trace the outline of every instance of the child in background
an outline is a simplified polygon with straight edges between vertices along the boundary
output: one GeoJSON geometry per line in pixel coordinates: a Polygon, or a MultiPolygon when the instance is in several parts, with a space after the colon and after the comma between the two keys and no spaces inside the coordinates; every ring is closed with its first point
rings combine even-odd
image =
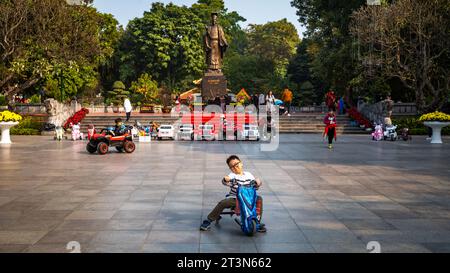
{"type": "Polygon", "coordinates": [[[336,141],[336,125],[337,127],[336,120],[336,116],[333,109],[330,109],[327,115],[325,116],[324,120],[325,126],[326,124],[325,130],[323,136],[327,135],[328,139],[328,148],[332,150],[333,137],[336,141]]]}

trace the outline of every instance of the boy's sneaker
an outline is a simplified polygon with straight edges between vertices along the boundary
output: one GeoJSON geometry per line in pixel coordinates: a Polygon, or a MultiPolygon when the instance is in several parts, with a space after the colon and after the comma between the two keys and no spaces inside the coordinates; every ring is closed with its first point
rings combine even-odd
{"type": "Polygon", "coordinates": [[[330,143],[328,146],[329,149],[332,149],[332,145],[330,143]]]}
{"type": "Polygon", "coordinates": [[[265,228],[265,224],[262,224],[262,222],[259,226],[259,230],[258,228],[257,232],[264,233],[268,230],[265,228]]]}
{"type": "Polygon", "coordinates": [[[210,228],[211,222],[208,220],[204,220],[201,226],[200,225],[200,230],[205,231],[209,230],[210,228]]]}

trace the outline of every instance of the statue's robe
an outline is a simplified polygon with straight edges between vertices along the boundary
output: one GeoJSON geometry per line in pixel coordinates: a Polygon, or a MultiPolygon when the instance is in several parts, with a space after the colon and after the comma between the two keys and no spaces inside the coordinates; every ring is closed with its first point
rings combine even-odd
{"type": "Polygon", "coordinates": [[[221,26],[217,25],[213,26],[207,26],[206,33],[204,37],[204,41],[206,49],[206,58],[208,70],[221,70],[222,66],[223,56],[228,46],[225,36],[224,32],[221,26]]]}

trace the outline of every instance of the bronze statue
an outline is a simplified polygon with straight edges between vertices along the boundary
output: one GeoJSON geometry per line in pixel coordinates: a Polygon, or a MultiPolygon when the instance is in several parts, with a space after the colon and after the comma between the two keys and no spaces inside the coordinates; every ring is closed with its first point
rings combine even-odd
{"type": "Polygon", "coordinates": [[[206,27],[206,32],[204,36],[204,43],[206,51],[206,61],[208,70],[206,71],[209,73],[221,73],[223,58],[225,52],[228,46],[223,29],[218,23],[218,13],[211,13],[211,25],[206,27]]]}

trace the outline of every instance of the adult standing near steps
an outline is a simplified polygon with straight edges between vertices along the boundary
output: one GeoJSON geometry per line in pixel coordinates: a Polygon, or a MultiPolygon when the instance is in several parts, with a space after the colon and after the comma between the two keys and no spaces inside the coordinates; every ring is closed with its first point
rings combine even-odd
{"type": "Polygon", "coordinates": [[[124,101],[124,107],[126,114],[126,121],[128,122],[131,116],[132,108],[131,102],[130,102],[129,98],[125,98],[124,101]]]}

